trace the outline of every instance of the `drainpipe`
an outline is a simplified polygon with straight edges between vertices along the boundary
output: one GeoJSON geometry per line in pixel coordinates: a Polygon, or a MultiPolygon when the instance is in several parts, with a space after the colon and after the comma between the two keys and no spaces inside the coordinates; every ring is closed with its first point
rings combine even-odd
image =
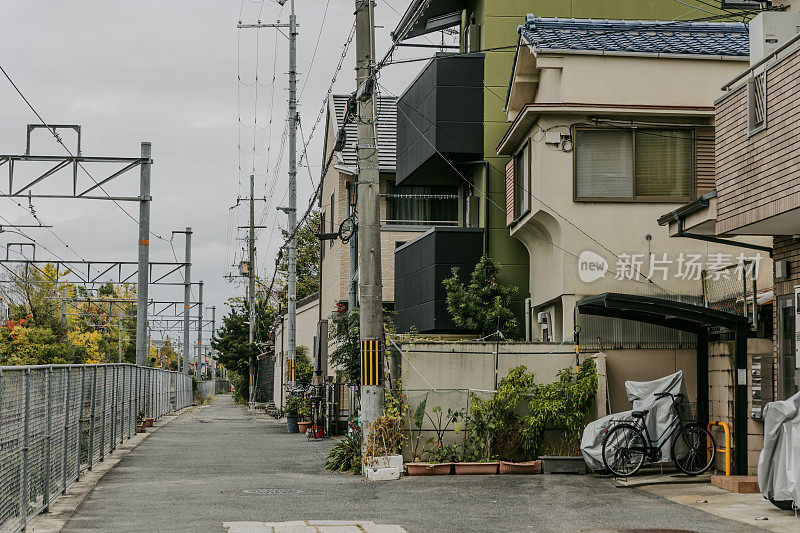
{"type": "Polygon", "coordinates": [[[532,338],[531,307],[531,298],[529,297],[524,300],[525,324],[525,341],[530,342],[532,338]]]}

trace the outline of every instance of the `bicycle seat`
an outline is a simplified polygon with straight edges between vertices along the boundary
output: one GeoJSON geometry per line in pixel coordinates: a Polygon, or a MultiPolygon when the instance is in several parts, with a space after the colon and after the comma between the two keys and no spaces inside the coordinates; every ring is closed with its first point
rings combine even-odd
{"type": "Polygon", "coordinates": [[[649,410],[643,410],[641,411],[632,411],[631,416],[633,418],[643,418],[648,414],[649,410]]]}

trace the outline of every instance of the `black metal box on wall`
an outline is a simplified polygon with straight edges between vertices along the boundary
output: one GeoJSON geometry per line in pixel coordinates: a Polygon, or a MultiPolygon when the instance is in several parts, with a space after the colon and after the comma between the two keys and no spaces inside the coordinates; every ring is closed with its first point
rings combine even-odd
{"type": "Polygon", "coordinates": [[[484,230],[477,228],[434,227],[415,239],[395,249],[395,298],[394,302],[395,322],[398,332],[407,333],[413,329],[421,333],[444,333],[462,331],[453,324],[447,309],[446,293],[442,281],[451,276],[452,267],[458,267],[463,281],[467,281],[482,255],[484,230]]]}
{"type": "Polygon", "coordinates": [[[460,185],[462,180],[442,155],[455,163],[483,158],[484,104],[484,55],[479,53],[454,56],[448,54],[438,53],[400,97],[397,104],[397,164],[395,181],[397,185],[460,185]]]}

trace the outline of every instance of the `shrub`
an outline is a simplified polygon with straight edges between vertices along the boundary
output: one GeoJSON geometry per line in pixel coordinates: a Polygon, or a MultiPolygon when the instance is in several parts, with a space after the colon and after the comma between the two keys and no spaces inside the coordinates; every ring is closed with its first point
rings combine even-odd
{"type": "Polygon", "coordinates": [[[326,469],[346,472],[350,472],[354,474],[361,474],[362,468],[361,439],[361,431],[357,424],[351,423],[350,426],[351,431],[342,440],[332,447],[327,456],[325,467],[326,469]]]}
{"type": "Polygon", "coordinates": [[[469,284],[465,286],[461,281],[458,268],[453,268],[451,277],[443,281],[447,294],[447,302],[448,310],[455,324],[484,336],[490,335],[499,331],[506,339],[516,339],[518,335],[518,324],[513,312],[510,308],[512,300],[519,288],[502,283],[499,278],[499,266],[495,261],[487,256],[483,256],[472,273],[469,284]]]}

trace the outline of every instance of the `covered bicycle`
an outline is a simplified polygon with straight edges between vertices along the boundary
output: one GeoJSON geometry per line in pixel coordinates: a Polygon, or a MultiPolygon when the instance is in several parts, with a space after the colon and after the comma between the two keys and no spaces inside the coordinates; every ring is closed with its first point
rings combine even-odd
{"type": "Polygon", "coordinates": [[[657,401],[671,401],[671,420],[664,430],[653,439],[645,421],[650,409],[635,410],[630,413],[633,422],[621,422],[614,425],[604,437],[602,447],[602,457],[605,467],[617,477],[628,477],[638,472],[645,462],[655,463],[661,461],[664,455],[662,449],[669,445],[670,455],[678,469],[689,475],[698,475],[708,470],[714,461],[716,447],[713,437],[707,429],[689,421],[693,405],[685,401],[686,397],[683,393],[660,392],[654,395],[657,401]]]}

